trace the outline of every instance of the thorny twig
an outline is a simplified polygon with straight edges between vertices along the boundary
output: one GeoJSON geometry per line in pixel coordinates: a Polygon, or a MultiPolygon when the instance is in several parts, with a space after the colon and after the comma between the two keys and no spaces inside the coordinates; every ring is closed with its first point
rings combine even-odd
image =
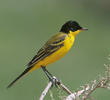
{"type": "MultiPolygon", "coordinates": [[[[95,100],[91,97],[91,93],[92,95],[94,91],[96,91],[97,88],[101,88],[110,89],[110,64],[106,65],[105,66],[107,70],[105,76],[100,78],[99,80],[95,80],[91,82],[91,86],[90,84],[88,84],[84,86],[83,85],[83,89],[73,93],[68,89],[65,85],[58,81],[56,77],[53,78],[56,80],[54,80],[56,84],[57,85],[63,89],[67,94],[68,94],[70,95],[66,97],[65,100],[89,100],[87,99],[95,100]]],[[[50,88],[52,87],[53,83],[50,81],[42,93],[39,100],[43,100],[50,88]]],[[[109,59],[110,61],[110,58],[109,59]]]]}
{"type": "Polygon", "coordinates": [[[49,90],[52,86],[52,82],[50,81],[42,93],[39,99],[39,100],[43,100],[49,90]]]}
{"type": "Polygon", "coordinates": [[[93,80],[91,86],[89,83],[87,88],[87,86],[83,86],[83,89],[77,92],[73,93],[66,98],[66,100],[84,100],[91,99],[91,94],[95,91],[96,91],[97,88],[101,88],[110,89],[110,64],[106,65],[105,65],[107,70],[105,76],[100,78],[98,81],[94,80],[94,82],[93,80]]]}
{"type": "Polygon", "coordinates": [[[53,77],[53,81],[54,82],[50,81],[42,93],[39,99],[39,100],[43,100],[49,90],[54,84],[57,85],[63,89],[66,93],[70,95],[72,92],[62,83],[54,76],[53,77]]]}
{"type": "Polygon", "coordinates": [[[85,88],[81,90],[73,93],[66,98],[66,100],[77,100],[75,99],[79,98],[80,95],[84,94],[84,92],[90,89],[89,85],[87,85],[84,87],[85,88]]]}

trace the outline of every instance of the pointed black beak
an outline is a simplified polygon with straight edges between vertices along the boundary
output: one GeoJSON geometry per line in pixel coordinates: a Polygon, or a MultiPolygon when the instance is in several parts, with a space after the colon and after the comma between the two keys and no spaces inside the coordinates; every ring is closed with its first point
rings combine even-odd
{"type": "Polygon", "coordinates": [[[85,28],[81,28],[82,31],[87,31],[89,29],[85,28]]]}

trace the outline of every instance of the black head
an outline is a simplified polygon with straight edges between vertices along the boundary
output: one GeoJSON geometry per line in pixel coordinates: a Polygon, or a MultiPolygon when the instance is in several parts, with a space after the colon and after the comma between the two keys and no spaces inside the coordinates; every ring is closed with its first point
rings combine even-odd
{"type": "Polygon", "coordinates": [[[62,27],[60,31],[60,32],[69,33],[69,31],[74,31],[72,32],[79,30],[83,28],[75,21],[69,21],[65,23],[62,27]]]}

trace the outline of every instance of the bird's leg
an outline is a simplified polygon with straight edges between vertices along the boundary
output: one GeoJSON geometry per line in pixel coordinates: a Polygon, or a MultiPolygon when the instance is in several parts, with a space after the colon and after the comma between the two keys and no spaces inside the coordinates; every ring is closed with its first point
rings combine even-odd
{"type": "Polygon", "coordinates": [[[42,70],[43,70],[50,81],[52,81],[53,75],[43,66],[41,66],[42,70]]]}
{"type": "Polygon", "coordinates": [[[47,67],[41,66],[42,69],[45,73],[49,80],[50,81],[54,84],[55,84],[56,88],[59,84],[60,86],[61,81],[60,83],[60,80],[59,80],[49,72],[46,68],[47,67]]]}

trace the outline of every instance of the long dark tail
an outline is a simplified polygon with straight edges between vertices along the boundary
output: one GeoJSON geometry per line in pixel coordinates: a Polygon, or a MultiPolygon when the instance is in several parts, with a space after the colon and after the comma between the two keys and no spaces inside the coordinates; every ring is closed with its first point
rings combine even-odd
{"type": "Polygon", "coordinates": [[[7,88],[9,88],[17,81],[28,72],[30,71],[31,67],[30,67],[26,69],[25,70],[25,71],[20,74],[16,79],[9,84],[7,88]]]}

